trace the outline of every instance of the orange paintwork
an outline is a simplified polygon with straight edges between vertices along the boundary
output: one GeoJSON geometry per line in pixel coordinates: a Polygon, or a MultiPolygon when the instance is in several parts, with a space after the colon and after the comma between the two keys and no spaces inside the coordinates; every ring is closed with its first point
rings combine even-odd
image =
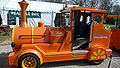
{"type": "Polygon", "coordinates": [[[111,30],[112,34],[111,35],[110,46],[114,46],[116,49],[120,50],[120,42],[119,44],[120,40],[120,35],[119,37],[120,33],[120,29],[113,29],[111,30]]]}
{"type": "MultiPolygon", "coordinates": [[[[110,42],[110,46],[114,46],[116,49],[120,50],[120,43],[118,42],[120,42],[119,38],[120,40],[120,36],[117,35],[120,35],[120,29],[117,29],[117,27],[111,30],[111,33],[112,31],[110,42]]],[[[107,18],[111,18],[118,19],[120,18],[120,15],[107,15],[107,18]]]]}
{"type": "Polygon", "coordinates": [[[98,45],[99,46],[101,46],[105,48],[109,48],[109,44],[110,40],[111,32],[105,29],[104,25],[103,27],[104,23],[103,25],[104,19],[104,14],[99,14],[95,13],[93,17],[93,20],[95,16],[100,16],[101,18],[101,22],[98,26],[98,24],[93,24],[94,28],[93,29],[93,37],[97,36],[98,37],[103,36],[107,36],[109,38],[101,38],[95,39],[97,38],[92,38],[92,43],[90,43],[94,45],[90,47],[93,48],[94,48],[98,45]],[[99,27],[99,28],[98,29],[98,27],[99,27]],[[104,42],[104,43],[103,44],[103,42],[104,42]],[[96,44],[97,44],[97,45],[96,46],[96,44]]]}
{"type": "Polygon", "coordinates": [[[40,59],[41,64],[43,63],[50,62],[61,61],[74,60],[81,59],[96,60],[105,59],[104,55],[106,56],[110,56],[112,51],[109,48],[110,36],[110,32],[105,29],[103,25],[104,18],[104,14],[102,14],[106,12],[107,11],[97,10],[95,8],[79,7],[75,7],[67,8],[60,11],[63,12],[70,12],[70,27],[67,28],[63,27],[44,27],[44,24],[41,22],[39,22],[39,26],[37,27],[27,27],[26,24],[27,26],[25,19],[26,18],[25,14],[26,14],[24,10],[27,9],[22,7],[25,7],[27,3],[25,2],[19,2],[23,5],[21,5],[22,11],[22,23],[20,27],[14,27],[12,33],[12,42],[15,43],[15,47],[13,47],[13,52],[9,54],[8,59],[9,66],[10,65],[16,65],[17,67],[18,60],[23,54],[30,53],[37,55],[40,59]],[[94,22],[93,21],[92,26],[90,38],[91,41],[90,42],[88,51],[90,51],[86,54],[82,54],[76,55],[72,52],[72,27],[73,23],[72,19],[74,9],[75,10],[88,11],[93,12],[92,17],[93,20],[95,16],[100,16],[101,20],[101,23],[99,24],[94,24],[94,22]],[[100,49],[106,53],[102,54],[103,57],[101,57],[98,55],[99,58],[92,58],[94,54],[92,54],[96,51],[98,53],[97,51],[99,51],[100,54],[99,48],[100,49]]]}
{"type": "Polygon", "coordinates": [[[20,8],[21,6],[22,16],[22,24],[19,26],[23,27],[27,27],[28,26],[26,22],[26,9],[29,4],[26,2],[19,2],[20,8]]]}
{"type": "Polygon", "coordinates": [[[77,10],[86,11],[95,12],[102,13],[106,13],[107,11],[102,10],[98,10],[95,8],[85,7],[81,7],[75,6],[71,8],[66,7],[68,8],[65,8],[68,10],[63,10],[65,9],[59,11],[65,12],[69,12],[69,10],[77,10]]]}
{"type": "Polygon", "coordinates": [[[98,59],[99,60],[107,58],[105,49],[101,47],[97,47],[99,48],[95,48],[89,52],[89,55],[88,59],[90,60],[94,60],[98,59]]]}
{"type": "Polygon", "coordinates": [[[44,22],[38,22],[38,27],[44,27],[44,22]]]}
{"type": "Polygon", "coordinates": [[[107,15],[107,18],[120,18],[120,15],[107,15]]]}

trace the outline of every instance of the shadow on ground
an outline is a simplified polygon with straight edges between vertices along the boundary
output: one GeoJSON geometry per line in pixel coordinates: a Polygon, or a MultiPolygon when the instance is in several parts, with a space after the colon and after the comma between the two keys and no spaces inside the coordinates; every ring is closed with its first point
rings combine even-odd
{"type": "Polygon", "coordinates": [[[118,50],[113,47],[111,48],[112,50],[112,57],[119,57],[120,60],[120,50],[118,50]]]}
{"type": "Polygon", "coordinates": [[[10,52],[7,53],[3,52],[4,53],[0,53],[0,68],[17,68],[14,66],[8,66],[8,58],[7,58],[10,52]]]}
{"type": "MultiPolygon", "coordinates": [[[[102,65],[104,65],[106,63],[106,66],[108,64],[108,61],[107,62],[105,61],[105,62],[99,65],[90,65],[90,63],[87,60],[72,60],[72,61],[51,62],[51,63],[44,63],[43,65],[42,64],[40,68],[69,68],[70,67],[70,68],[74,68],[74,66],[77,66],[77,68],[82,67],[82,68],[101,68],[102,65]],[[89,67],[89,66],[91,66],[89,67]],[[72,66],[72,67],[71,66],[72,66]],[[95,67],[96,66],[96,67],[95,67]]],[[[7,58],[10,52],[7,52],[7,53],[0,53],[0,68],[18,68],[14,66],[8,66],[8,63],[7,63],[8,61],[7,61],[7,58]]],[[[120,51],[117,50],[115,49],[112,49],[113,50],[113,57],[116,57],[116,60],[118,58],[120,59],[120,51]]],[[[102,68],[103,68],[103,67],[102,68]]]]}
{"type": "Polygon", "coordinates": [[[45,68],[58,67],[62,67],[67,66],[65,67],[70,66],[89,66],[89,62],[86,60],[73,60],[71,61],[66,61],[56,62],[46,63],[41,66],[41,68],[45,68]]]}
{"type": "MultiPolygon", "coordinates": [[[[77,66],[75,65],[80,66],[84,66],[88,65],[89,67],[89,62],[86,60],[73,60],[71,61],[66,61],[58,62],[44,63],[42,66],[41,64],[41,68],[48,68],[57,67],[61,67],[64,66],[62,67],[67,66],[75,66],[73,65],[77,66]]],[[[0,68],[18,68],[14,66],[8,66],[8,62],[7,64],[8,60],[8,58],[7,58],[10,52],[6,53],[1,53],[0,56],[0,68]]]]}

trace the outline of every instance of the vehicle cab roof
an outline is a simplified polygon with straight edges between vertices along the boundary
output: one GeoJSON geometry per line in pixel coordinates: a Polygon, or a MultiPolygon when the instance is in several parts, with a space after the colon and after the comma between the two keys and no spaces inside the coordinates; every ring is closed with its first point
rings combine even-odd
{"type": "Polygon", "coordinates": [[[120,15],[107,15],[107,18],[120,18],[120,15]]]}
{"type": "Polygon", "coordinates": [[[91,12],[102,13],[106,13],[108,11],[103,10],[99,10],[95,8],[86,7],[82,7],[75,6],[71,7],[66,7],[59,11],[64,12],[68,12],[76,10],[85,11],[91,12]]]}

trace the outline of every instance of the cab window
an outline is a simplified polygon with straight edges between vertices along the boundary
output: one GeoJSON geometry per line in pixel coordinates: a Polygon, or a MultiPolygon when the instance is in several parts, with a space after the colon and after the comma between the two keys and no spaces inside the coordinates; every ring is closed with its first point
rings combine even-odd
{"type": "Polygon", "coordinates": [[[56,14],[56,17],[54,23],[55,21],[55,27],[70,27],[70,13],[58,13],[60,14],[56,14]]]}

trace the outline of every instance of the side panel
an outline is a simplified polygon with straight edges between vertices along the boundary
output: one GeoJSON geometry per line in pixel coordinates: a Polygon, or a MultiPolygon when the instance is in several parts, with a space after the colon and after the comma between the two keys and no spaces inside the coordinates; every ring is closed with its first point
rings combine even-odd
{"type": "MultiPolygon", "coordinates": [[[[43,50],[45,52],[58,52],[63,51],[61,52],[66,51],[71,51],[71,32],[69,31],[65,31],[65,36],[62,38],[63,37],[61,36],[53,36],[50,41],[52,42],[48,43],[38,43],[37,46],[43,50]],[[60,38],[64,39],[62,41],[61,43],[55,40],[59,40],[59,41],[62,39],[60,38]]],[[[59,34],[55,34],[57,35],[61,35],[62,31],[58,33],[61,33],[59,34]]],[[[55,31],[54,33],[56,33],[55,31]]],[[[51,36],[50,35],[50,37],[51,37],[51,36]]]]}
{"type": "Polygon", "coordinates": [[[16,65],[17,67],[18,63],[18,60],[21,56],[25,54],[30,53],[37,55],[40,59],[41,65],[43,62],[43,55],[45,54],[39,47],[34,44],[23,44],[21,48],[18,52],[11,52],[8,57],[8,64],[11,65],[16,65]]]}
{"type": "Polygon", "coordinates": [[[92,20],[93,18],[93,26],[92,30],[91,43],[90,48],[93,48],[97,46],[101,46],[105,48],[109,48],[110,38],[111,32],[105,29],[103,22],[104,22],[104,14],[98,13],[93,13],[92,20]],[[95,18],[98,16],[100,19],[99,23],[96,23],[95,18]]]}
{"type": "Polygon", "coordinates": [[[69,50],[71,49],[70,46],[71,39],[71,35],[70,31],[66,29],[66,31],[64,28],[58,27],[26,27],[28,28],[15,27],[13,31],[12,40],[12,42],[16,43],[15,44],[14,51],[16,51],[20,49],[23,43],[24,44],[40,44],[38,43],[44,44],[39,46],[46,51],[56,51],[60,49],[58,48],[62,45],[65,47],[63,47],[65,52],[65,50],[69,50]],[[68,34],[69,36],[66,38],[66,37],[68,34]],[[68,33],[69,31],[69,35],[68,33]]]}
{"type": "Polygon", "coordinates": [[[111,35],[110,46],[114,46],[116,49],[120,50],[120,35],[119,37],[120,33],[120,29],[113,29],[111,30],[112,34],[111,35]]]}

